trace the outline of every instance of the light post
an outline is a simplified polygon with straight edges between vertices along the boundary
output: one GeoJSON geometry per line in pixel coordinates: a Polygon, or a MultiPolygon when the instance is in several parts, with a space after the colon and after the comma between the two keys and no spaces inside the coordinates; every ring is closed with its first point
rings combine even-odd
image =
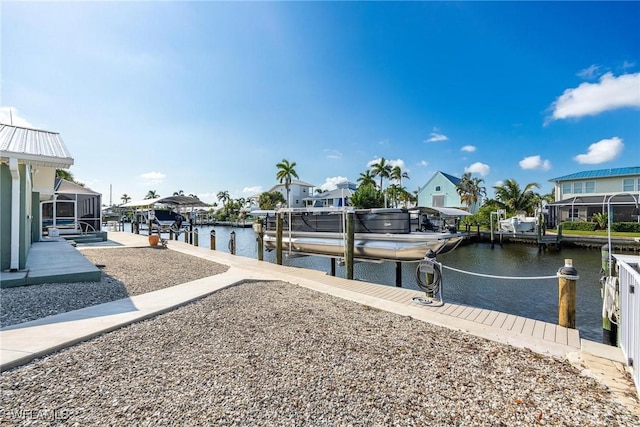
{"type": "MultiPolygon", "coordinates": [[[[611,201],[614,197],[622,195],[629,195],[634,202],[637,210],[638,208],[638,201],[632,193],[624,192],[621,192],[610,195],[607,199],[607,220],[608,242],[609,251],[608,256],[608,275],[610,278],[612,271],[612,255],[611,234],[611,219],[612,215],[611,206],[611,201]]],[[[640,215],[638,220],[640,223],[640,215]]],[[[640,200],[640,194],[639,197],[640,200]]]]}

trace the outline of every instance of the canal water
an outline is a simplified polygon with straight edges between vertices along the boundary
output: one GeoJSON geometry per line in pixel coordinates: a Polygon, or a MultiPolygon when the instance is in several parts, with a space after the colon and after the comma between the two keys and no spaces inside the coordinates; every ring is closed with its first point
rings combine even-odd
{"type": "MultiPolygon", "coordinates": [[[[539,252],[536,246],[517,243],[492,246],[488,243],[471,243],[459,247],[454,251],[437,257],[443,266],[470,272],[496,276],[519,277],[531,277],[554,276],[566,259],[572,259],[574,267],[578,270],[576,323],[582,338],[602,342],[601,298],[599,281],[601,265],[601,254],[599,249],[568,248],[539,252]]],[[[464,274],[443,268],[443,293],[445,302],[460,304],[498,311],[557,324],[558,316],[558,279],[517,280],[497,279],[464,274]]],[[[251,228],[234,228],[223,226],[209,227],[202,225],[199,229],[199,246],[210,248],[210,231],[215,229],[216,250],[229,252],[228,245],[231,231],[236,235],[236,255],[257,259],[257,247],[256,236],[251,228]]],[[[395,262],[374,263],[362,262],[353,266],[356,279],[395,287],[395,262]]],[[[311,256],[288,258],[285,254],[283,264],[290,266],[320,270],[328,273],[330,269],[330,258],[311,256]]],[[[415,279],[416,263],[402,263],[402,287],[410,289],[418,289],[415,279]]],[[[265,252],[264,261],[275,262],[275,252],[265,252]]],[[[336,275],[345,278],[345,269],[337,264],[336,275]]]]}

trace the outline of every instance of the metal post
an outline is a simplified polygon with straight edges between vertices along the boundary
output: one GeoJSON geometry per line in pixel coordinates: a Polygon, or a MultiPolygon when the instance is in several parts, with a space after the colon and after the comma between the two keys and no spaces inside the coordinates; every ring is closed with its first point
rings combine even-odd
{"type": "Polygon", "coordinates": [[[236,253],[236,235],[235,231],[232,231],[230,234],[229,247],[229,252],[233,255],[237,254],[236,253]]]}
{"type": "Polygon", "coordinates": [[[398,261],[395,264],[395,283],[396,287],[402,287],[402,263],[398,261]]]}
{"type": "Polygon", "coordinates": [[[345,252],[345,256],[346,278],[350,280],[354,278],[354,212],[346,212],[346,233],[345,252]]]}
{"type": "Polygon", "coordinates": [[[215,234],[216,234],[214,229],[213,228],[210,232],[210,248],[211,250],[215,250],[216,248],[216,243],[215,234]]]}
{"type": "Polygon", "coordinates": [[[283,232],[283,220],[281,212],[277,212],[276,215],[276,264],[282,265],[282,256],[283,246],[282,242],[283,232]]]}
{"type": "MultiPolygon", "coordinates": [[[[610,259],[613,264],[610,269],[609,263],[610,261],[609,250],[609,245],[604,245],[601,249],[602,269],[605,273],[603,278],[601,280],[601,294],[605,299],[606,293],[607,279],[609,270],[613,275],[615,272],[615,258],[610,259]]],[[[613,346],[617,346],[617,325],[611,322],[607,315],[603,315],[602,320],[603,337],[602,342],[605,344],[613,346]]]]}
{"type": "Polygon", "coordinates": [[[192,244],[193,244],[193,218],[191,217],[189,221],[189,243],[192,244]]]}
{"type": "Polygon", "coordinates": [[[263,220],[259,219],[253,224],[253,228],[256,233],[257,249],[257,256],[259,261],[264,261],[264,226],[262,221],[263,220]]]}
{"type": "Polygon", "coordinates": [[[565,265],[558,270],[558,276],[559,282],[558,286],[559,296],[559,305],[558,324],[565,327],[575,329],[576,323],[576,284],[578,277],[578,272],[573,266],[572,259],[565,259],[565,265]]]}
{"type": "MultiPolygon", "coordinates": [[[[432,268],[430,271],[426,273],[426,283],[429,290],[425,292],[427,298],[433,298],[434,296],[433,286],[432,285],[434,281],[435,276],[432,268]]],[[[426,258],[434,265],[436,261],[436,253],[431,249],[426,253],[426,258]]]]}
{"type": "Polygon", "coordinates": [[[330,275],[334,277],[335,277],[336,273],[336,259],[332,257],[331,259],[330,257],[330,275]]]}

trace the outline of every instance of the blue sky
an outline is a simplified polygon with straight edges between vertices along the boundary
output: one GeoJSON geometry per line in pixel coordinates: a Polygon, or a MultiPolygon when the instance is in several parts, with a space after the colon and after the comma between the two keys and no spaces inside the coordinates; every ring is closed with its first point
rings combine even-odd
{"type": "Polygon", "coordinates": [[[458,176],[468,171],[483,179],[490,195],[493,186],[510,177],[523,185],[537,181],[543,194],[552,190],[551,178],[586,170],[640,165],[640,3],[636,2],[331,2],[63,2],[6,2],[1,3],[1,119],[6,124],[11,109],[14,123],[59,132],[75,160],[71,172],[93,190],[103,192],[103,201],[119,203],[122,193],[141,200],[150,189],[165,197],[180,189],[213,203],[219,191],[226,190],[235,198],[250,196],[276,185],[276,164],[284,158],[295,163],[300,179],[325,189],[345,178],[354,182],[371,162],[383,157],[403,167],[411,179],[402,181],[410,192],[425,184],[437,170],[458,176]]]}

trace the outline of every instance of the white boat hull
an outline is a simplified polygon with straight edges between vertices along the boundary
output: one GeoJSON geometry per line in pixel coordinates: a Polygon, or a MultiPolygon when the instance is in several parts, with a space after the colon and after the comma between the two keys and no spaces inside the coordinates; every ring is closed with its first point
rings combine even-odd
{"type": "MultiPolygon", "coordinates": [[[[449,252],[457,247],[464,238],[461,233],[421,233],[399,234],[358,233],[354,234],[354,258],[374,260],[418,261],[424,258],[430,249],[436,254],[449,252]]],[[[299,253],[337,257],[345,257],[345,242],[343,233],[319,232],[294,232],[290,234],[285,231],[282,238],[283,250],[299,253]]],[[[274,231],[267,231],[264,236],[264,245],[269,251],[276,248],[276,237],[274,231]]]]}

